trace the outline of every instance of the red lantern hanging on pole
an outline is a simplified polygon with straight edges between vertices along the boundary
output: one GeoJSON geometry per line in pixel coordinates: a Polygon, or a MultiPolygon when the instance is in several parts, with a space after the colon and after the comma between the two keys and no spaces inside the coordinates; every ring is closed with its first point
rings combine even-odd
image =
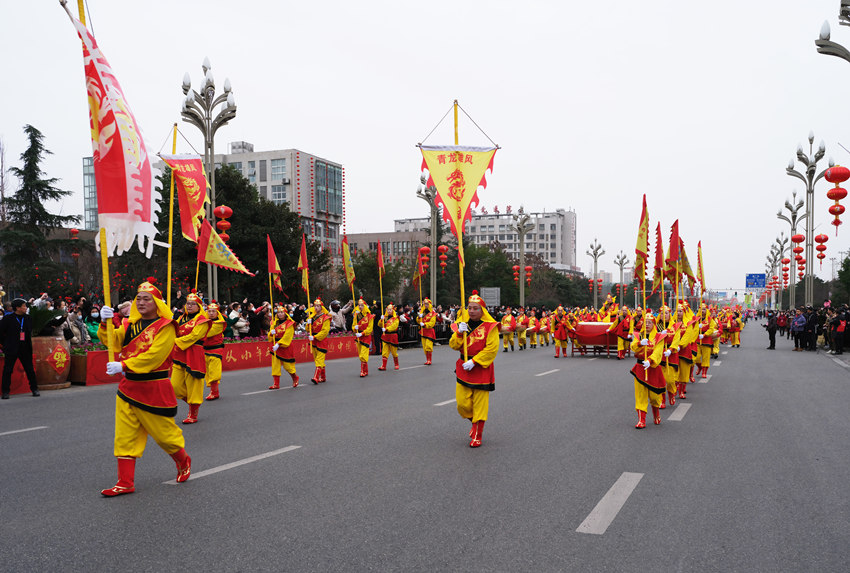
{"type": "Polygon", "coordinates": [[[815,242],[819,244],[815,247],[818,252],[817,257],[819,259],[819,263],[822,269],[822,263],[826,256],[825,252],[827,249],[826,242],[828,242],[828,236],[825,234],[820,234],[815,237],[815,242]]]}
{"type": "Polygon", "coordinates": [[[440,254],[438,258],[440,259],[441,274],[444,275],[447,264],[447,260],[448,258],[446,254],[449,248],[445,245],[441,245],[436,248],[440,254]]]}
{"type": "Polygon", "coordinates": [[[525,266],[525,270],[526,282],[530,285],[531,280],[532,268],[531,266],[525,266]]]}
{"type": "Polygon", "coordinates": [[[220,231],[219,236],[226,243],[228,243],[230,236],[225,232],[231,228],[231,223],[225,220],[232,216],[233,212],[231,208],[225,205],[218,205],[213,211],[214,216],[222,220],[216,222],[216,228],[220,231]]]}
{"type": "Polygon", "coordinates": [[[827,197],[835,203],[829,207],[829,213],[835,217],[831,223],[836,227],[836,234],[837,236],[838,226],[842,224],[840,217],[845,211],[845,207],[840,204],[840,200],[844,199],[847,195],[847,191],[839,185],[850,178],[850,169],[839,165],[836,165],[827,169],[824,174],[825,179],[836,186],[827,192],[827,197]]]}
{"type": "Polygon", "coordinates": [[[514,280],[517,284],[519,280],[519,272],[520,268],[517,264],[512,267],[514,280]]]}

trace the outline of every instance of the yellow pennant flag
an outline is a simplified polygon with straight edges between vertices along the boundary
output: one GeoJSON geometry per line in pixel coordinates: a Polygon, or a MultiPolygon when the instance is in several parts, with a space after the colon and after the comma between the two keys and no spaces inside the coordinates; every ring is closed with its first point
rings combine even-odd
{"type": "Polygon", "coordinates": [[[347,284],[348,284],[350,288],[355,279],[355,273],[351,259],[349,245],[348,246],[347,236],[345,236],[342,242],[342,252],[345,275],[347,284]]]}
{"type": "MultiPolygon", "coordinates": [[[[419,145],[423,156],[422,170],[429,170],[428,186],[434,186],[437,190],[436,203],[443,203],[443,219],[451,225],[451,232],[460,239],[465,221],[471,219],[471,207],[474,202],[477,207],[479,203],[477,192],[479,186],[486,188],[485,174],[487,170],[492,171],[496,147],[436,146],[419,145]]],[[[462,244],[459,244],[459,253],[462,248],[462,244]]]]}
{"type": "Polygon", "coordinates": [[[635,278],[640,280],[642,285],[644,281],[648,264],[648,259],[649,247],[648,243],[649,229],[649,220],[646,202],[646,198],[644,193],[642,211],[640,220],[635,253],[636,261],[635,259],[634,274],[635,278]]]}
{"type": "Polygon", "coordinates": [[[216,231],[212,227],[208,220],[204,219],[198,244],[198,261],[207,263],[231,270],[254,276],[235,255],[227,244],[221,239],[216,231]]]}

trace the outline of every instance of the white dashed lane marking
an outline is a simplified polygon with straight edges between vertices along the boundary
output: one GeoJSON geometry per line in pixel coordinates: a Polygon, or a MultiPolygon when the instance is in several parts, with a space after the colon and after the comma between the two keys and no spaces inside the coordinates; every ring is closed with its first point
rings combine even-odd
{"type": "Polygon", "coordinates": [[[586,518],[579,526],[576,531],[581,533],[603,535],[617,515],[641,479],[644,474],[638,473],[624,472],[586,518]]]}

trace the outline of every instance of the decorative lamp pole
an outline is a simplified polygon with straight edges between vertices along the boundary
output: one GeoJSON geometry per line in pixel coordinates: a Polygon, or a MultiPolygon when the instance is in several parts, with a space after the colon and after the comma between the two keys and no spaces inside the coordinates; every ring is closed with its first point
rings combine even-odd
{"type": "MultiPolygon", "coordinates": [[[[629,264],[629,260],[622,250],[621,250],[615,259],[615,264],[619,265],[620,272],[618,288],[619,292],[623,290],[624,269],[625,265],[629,264]]],[[[617,293],[621,295],[621,303],[625,302],[624,301],[624,293],[617,293]]]]}
{"type": "MultiPolygon", "coordinates": [[[[423,175],[420,179],[422,186],[418,187],[416,193],[417,197],[427,202],[430,208],[430,223],[431,227],[430,234],[430,246],[431,252],[436,251],[438,216],[438,210],[436,202],[437,190],[435,186],[426,186],[427,180],[423,175]]],[[[436,307],[436,272],[432,266],[430,274],[430,298],[435,309],[436,307]]]]}
{"type": "MultiPolygon", "coordinates": [[[[524,212],[524,208],[520,207],[517,213],[513,214],[514,224],[510,227],[517,232],[519,244],[519,266],[521,270],[525,267],[524,246],[525,235],[534,228],[534,224],[530,222],[530,216],[524,212]]],[[[520,298],[520,306],[525,307],[525,282],[519,280],[520,298]]]]}
{"type": "MultiPolygon", "coordinates": [[[[809,155],[804,152],[802,145],[798,145],[796,152],[796,160],[803,164],[805,168],[803,172],[795,170],[795,160],[791,158],[786,169],[787,175],[800,179],[806,186],[806,195],[805,258],[810,261],[814,256],[813,238],[814,234],[814,186],[826,173],[826,169],[817,174],[817,163],[825,156],[825,143],[821,141],[816,152],[813,151],[814,133],[810,132],[808,138],[810,148],[809,155]]],[[[804,273],[804,304],[813,306],[813,273],[804,273]]],[[[831,158],[829,164],[831,168],[834,164],[831,158]]]]}
{"type": "MultiPolygon", "coordinates": [[[[598,266],[598,258],[606,253],[595,237],[593,244],[590,245],[589,250],[585,252],[593,258],[593,278],[595,282],[597,280],[598,266]]],[[[594,309],[598,311],[598,289],[593,289],[593,295],[594,309]]]]}
{"type": "MultiPolygon", "coordinates": [[[[237,108],[229,79],[225,79],[223,93],[216,97],[214,80],[209,59],[205,57],[202,67],[204,78],[200,92],[192,90],[190,77],[187,72],[183,77],[182,88],[185,97],[182,104],[181,114],[183,121],[190,123],[200,130],[204,138],[205,168],[208,174],[211,188],[210,194],[210,204],[207,208],[206,218],[213,224],[213,212],[216,206],[215,168],[214,155],[214,138],[217,130],[235,117],[237,108]],[[215,115],[215,108],[221,104],[219,112],[215,115]]],[[[214,300],[218,300],[217,267],[207,264],[208,295],[214,300]]]]}
{"type": "MultiPolygon", "coordinates": [[[[804,203],[802,199],[797,199],[796,191],[793,192],[791,201],[786,200],[784,207],[790,212],[788,216],[782,213],[781,209],[777,212],[777,217],[790,225],[790,232],[792,237],[797,235],[797,225],[800,220],[807,217],[806,211],[801,216],[798,211],[803,207],[804,203]]],[[[789,308],[796,308],[796,282],[794,278],[794,267],[792,263],[790,270],[791,279],[789,293],[789,308]]]]}

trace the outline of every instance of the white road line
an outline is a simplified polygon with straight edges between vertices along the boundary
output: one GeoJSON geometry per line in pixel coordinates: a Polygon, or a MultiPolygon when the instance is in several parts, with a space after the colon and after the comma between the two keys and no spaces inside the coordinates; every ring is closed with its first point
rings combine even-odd
{"type": "Polygon", "coordinates": [[[552,370],[547,371],[534,375],[537,377],[543,376],[560,371],[560,369],[554,369],[552,370]]]}
{"type": "MultiPolygon", "coordinates": [[[[301,448],[301,446],[292,445],[284,448],[262,454],[206,470],[191,474],[189,480],[194,480],[237,467],[281,454],[301,448]]],[[[172,480],[162,483],[169,485],[177,485],[176,480],[172,480]]]]}
{"type": "MultiPolygon", "coordinates": [[[[266,389],[268,390],[263,390],[245,393],[240,394],[244,396],[259,394],[262,393],[274,392],[279,389],[266,389]]],[[[292,387],[290,386],[282,386],[279,390],[284,390],[289,389],[292,387]]]]}
{"type": "Polygon", "coordinates": [[[831,358],[831,360],[843,367],[850,367],[850,366],[841,360],[836,358],[831,358]]]}
{"type": "Polygon", "coordinates": [[[16,430],[4,432],[0,433],[0,436],[2,436],[20,433],[38,430],[45,429],[49,428],[46,426],[37,426],[39,427],[34,427],[16,430]]]}
{"type": "Polygon", "coordinates": [[[596,358],[591,358],[587,361],[592,361],[598,359],[596,358]]]}
{"type": "Polygon", "coordinates": [[[639,473],[624,472],[586,518],[579,526],[576,531],[580,533],[595,534],[599,535],[604,534],[639,482],[645,474],[639,473]]]}
{"type": "Polygon", "coordinates": [[[447,401],[435,404],[433,405],[436,406],[442,406],[450,404],[456,402],[456,399],[452,399],[447,401]]]}
{"type": "Polygon", "coordinates": [[[404,370],[420,368],[421,368],[427,365],[422,364],[422,365],[413,366],[400,368],[400,370],[404,370]]]}
{"type": "Polygon", "coordinates": [[[698,376],[696,381],[699,383],[706,383],[711,379],[713,375],[709,374],[705,379],[701,378],[701,376],[698,376]]]}
{"type": "Polygon", "coordinates": [[[721,354],[724,355],[728,354],[728,351],[722,351],[721,354]]]}
{"type": "Polygon", "coordinates": [[[716,366],[723,364],[721,360],[717,360],[711,365],[716,366]]]}
{"type": "Polygon", "coordinates": [[[692,404],[680,403],[675,410],[667,419],[669,421],[681,421],[689,409],[691,408],[692,404]]]}

